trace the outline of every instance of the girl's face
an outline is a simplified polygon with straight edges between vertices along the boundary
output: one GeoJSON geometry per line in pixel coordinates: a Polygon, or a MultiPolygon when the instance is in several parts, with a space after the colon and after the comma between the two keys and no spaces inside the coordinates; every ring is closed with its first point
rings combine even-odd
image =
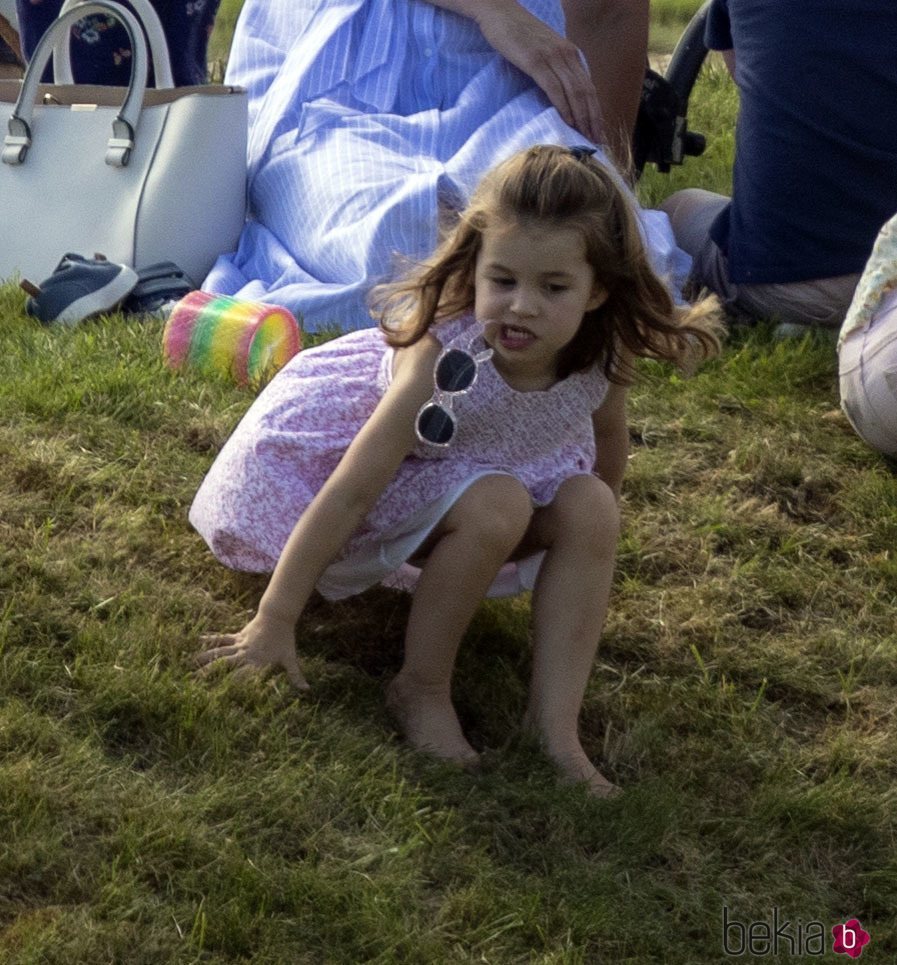
{"type": "Polygon", "coordinates": [[[577,333],[585,312],[601,306],[607,293],[595,280],[593,270],[586,260],[585,242],[580,232],[570,229],[511,223],[496,225],[484,231],[475,269],[475,315],[485,326],[485,340],[494,349],[493,364],[509,385],[521,391],[543,390],[556,383],[559,353],[577,333]]]}

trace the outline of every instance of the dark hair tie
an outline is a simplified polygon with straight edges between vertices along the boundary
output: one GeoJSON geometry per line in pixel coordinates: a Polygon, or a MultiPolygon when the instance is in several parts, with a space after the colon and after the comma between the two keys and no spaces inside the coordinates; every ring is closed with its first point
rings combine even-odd
{"type": "Polygon", "coordinates": [[[568,148],[569,152],[574,159],[585,162],[589,158],[597,153],[597,149],[583,145],[579,145],[568,148]]]}

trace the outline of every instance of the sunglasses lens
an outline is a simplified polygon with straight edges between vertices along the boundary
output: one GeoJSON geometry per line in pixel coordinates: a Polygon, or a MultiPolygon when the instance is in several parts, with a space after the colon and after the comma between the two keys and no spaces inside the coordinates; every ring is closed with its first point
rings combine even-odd
{"type": "Polygon", "coordinates": [[[431,402],[420,411],[417,421],[417,430],[420,438],[429,443],[441,445],[445,445],[449,443],[455,432],[454,422],[450,414],[443,407],[431,402]]]}
{"type": "Polygon", "coordinates": [[[472,356],[466,352],[459,349],[451,349],[443,355],[437,365],[435,372],[435,381],[438,388],[444,392],[463,392],[472,385],[476,375],[476,363],[472,356]]]}

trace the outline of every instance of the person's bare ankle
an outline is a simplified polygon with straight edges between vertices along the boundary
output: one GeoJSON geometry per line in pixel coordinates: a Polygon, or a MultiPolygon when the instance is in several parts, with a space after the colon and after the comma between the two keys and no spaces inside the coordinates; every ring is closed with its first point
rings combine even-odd
{"type": "Polygon", "coordinates": [[[387,686],[386,701],[387,708],[407,741],[415,749],[441,759],[456,762],[467,767],[473,766],[479,762],[479,755],[464,737],[459,721],[446,688],[423,684],[400,672],[387,686]]]}

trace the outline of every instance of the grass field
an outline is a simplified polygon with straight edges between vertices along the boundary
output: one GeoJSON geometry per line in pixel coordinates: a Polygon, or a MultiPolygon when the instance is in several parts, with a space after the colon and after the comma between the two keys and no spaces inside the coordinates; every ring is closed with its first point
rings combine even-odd
{"type": "Polygon", "coordinates": [[[653,53],[666,53],[671,52],[679,36],[689,20],[702,4],[703,0],[651,0],[651,15],[650,46],[653,53]]]}
{"type": "MultiPolygon", "coordinates": [[[[253,396],[226,382],[163,367],[160,324],[112,315],[67,331],[44,329],[23,315],[23,294],[9,285],[0,291],[0,961],[14,965],[205,963],[611,963],[701,965],[727,961],[750,927],[775,961],[815,962],[820,928],[832,962],[830,927],[856,916],[871,935],[862,962],[891,963],[897,954],[897,737],[897,627],[897,477],[854,436],[838,408],[834,349],[824,339],[777,343],[766,326],[734,333],[723,356],[686,382],[664,367],[645,365],[631,403],[632,454],[624,495],[625,522],[611,612],[582,716],[583,743],[626,793],[605,803],[557,786],[539,751],[517,733],[529,663],[526,598],[484,604],[464,644],[456,680],[456,700],[469,735],[487,753],[481,774],[461,774],[402,749],[383,710],[382,688],[399,664],[407,599],[382,589],[334,606],[315,600],[296,633],[313,692],[297,697],[281,678],[196,680],[190,673],[200,631],[238,626],[257,603],[264,582],[223,570],[188,526],[186,512],[199,481],[253,396]],[[783,923],[777,956],[772,954],[772,926],[783,923]]],[[[693,125],[708,134],[709,152],[670,178],[647,174],[641,189],[651,203],[683,182],[726,189],[736,97],[723,73],[710,70],[694,96],[693,125]]]]}

